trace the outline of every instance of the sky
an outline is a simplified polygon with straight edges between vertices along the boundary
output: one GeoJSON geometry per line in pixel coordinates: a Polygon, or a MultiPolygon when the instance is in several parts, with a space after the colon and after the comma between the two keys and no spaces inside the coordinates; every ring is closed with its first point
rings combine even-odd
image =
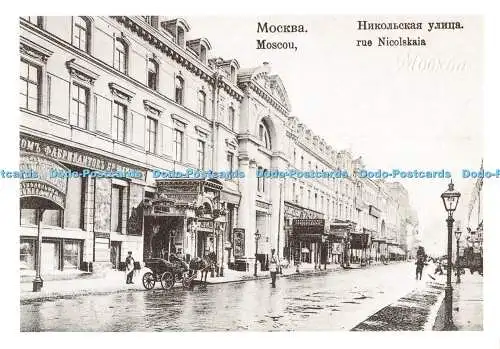
{"type": "MultiPolygon", "coordinates": [[[[292,115],[297,117],[336,150],[350,149],[354,157],[362,156],[368,169],[400,170],[450,170],[456,189],[462,193],[455,218],[461,221],[463,231],[467,224],[467,205],[475,180],[462,178],[462,169],[479,169],[483,152],[483,124],[482,105],[483,33],[482,22],[479,17],[417,16],[392,16],[388,17],[362,16],[311,16],[233,17],[186,17],[191,27],[189,38],[206,37],[212,45],[211,57],[236,58],[242,68],[254,67],[269,61],[273,73],[280,75],[292,106],[292,115]],[[422,22],[423,30],[358,30],[358,20],[377,22],[422,22]],[[257,22],[272,24],[303,24],[307,33],[257,33],[257,22]],[[378,47],[378,37],[400,38],[425,39],[426,46],[401,47],[378,47]],[[272,41],[293,41],[298,50],[257,50],[257,38],[272,41]],[[445,29],[428,31],[428,22],[457,22],[462,24],[462,29],[445,29]],[[356,40],[372,40],[372,47],[359,47],[356,40]]],[[[432,253],[444,252],[446,240],[446,215],[440,196],[447,188],[449,179],[402,179],[401,183],[408,189],[411,203],[418,213],[420,234],[426,250],[432,253]]]]}

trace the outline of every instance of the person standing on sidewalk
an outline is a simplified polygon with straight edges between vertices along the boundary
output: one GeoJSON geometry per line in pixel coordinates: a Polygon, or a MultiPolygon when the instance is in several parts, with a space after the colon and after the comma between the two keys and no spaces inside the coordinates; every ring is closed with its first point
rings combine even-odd
{"type": "Polygon", "coordinates": [[[126,264],[126,284],[133,284],[133,280],[134,268],[135,262],[132,256],[132,252],[130,251],[129,251],[125,262],[126,264]]]}
{"type": "Polygon", "coordinates": [[[278,260],[275,254],[275,249],[271,249],[271,257],[269,261],[269,269],[271,276],[272,282],[271,284],[273,288],[276,287],[276,277],[278,269],[278,260]]]}

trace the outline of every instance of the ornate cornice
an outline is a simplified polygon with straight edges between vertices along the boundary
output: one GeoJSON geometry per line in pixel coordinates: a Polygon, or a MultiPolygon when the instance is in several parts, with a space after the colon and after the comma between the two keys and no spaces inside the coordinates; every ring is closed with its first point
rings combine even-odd
{"type": "Polygon", "coordinates": [[[36,59],[42,62],[46,63],[48,59],[53,53],[53,52],[23,37],[20,37],[20,52],[22,55],[26,55],[36,59]]]}
{"type": "Polygon", "coordinates": [[[66,65],[69,72],[71,76],[78,79],[89,83],[93,85],[95,81],[99,78],[99,75],[84,67],[76,63],[74,58],[66,62],[66,65]]]}
{"type": "Polygon", "coordinates": [[[113,95],[122,99],[125,99],[130,102],[133,97],[135,96],[135,92],[131,91],[126,88],[115,83],[109,83],[109,87],[113,95]]]}
{"type": "Polygon", "coordinates": [[[161,106],[149,100],[145,99],[143,102],[145,110],[149,113],[158,116],[162,115],[161,114],[165,109],[161,106]]]}
{"type": "Polygon", "coordinates": [[[240,88],[244,91],[252,90],[277,110],[286,116],[289,114],[289,110],[279,101],[273,96],[265,89],[261,86],[255,82],[250,80],[246,80],[248,81],[243,81],[238,84],[240,88]]]}
{"type": "Polygon", "coordinates": [[[173,113],[171,114],[171,118],[175,121],[179,122],[185,125],[189,124],[189,120],[177,114],[173,113]]]}
{"type": "Polygon", "coordinates": [[[211,133],[210,132],[209,130],[202,127],[196,124],[195,129],[198,135],[200,135],[204,137],[209,137],[207,136],[211,133]]]}
{"type": "Polygon", "coordinates": [[[170,58],[187,69],[194,74],[210,84],[224,89],[230,95],[239,101],[243,100],[243,93],[235,86],[229,83],[222,78],[218,80],[216,73],[211,69],[203,64],[198,60],[186,54],[185,50],[179,47],[165,38],[161,38],[162,34],[158,31],[148,26],[140,20],[135,20],[134,18],[125,16],[110,16],[115,20],[133,32],[170,58]]]}

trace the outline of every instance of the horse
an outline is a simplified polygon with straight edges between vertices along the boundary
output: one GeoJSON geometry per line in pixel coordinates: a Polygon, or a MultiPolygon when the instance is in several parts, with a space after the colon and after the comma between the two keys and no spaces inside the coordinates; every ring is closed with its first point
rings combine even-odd
{"type": "Polygon", "coordinates": [[[201,276],[200,281],[206,283],[207,276],[209,271],[216,267],[216,254],[213,252],[209,252],[211,253],[206,254],[204,258],[197,257],[191,260],[189,267],[192,270],[201,272],[201,276]]]}

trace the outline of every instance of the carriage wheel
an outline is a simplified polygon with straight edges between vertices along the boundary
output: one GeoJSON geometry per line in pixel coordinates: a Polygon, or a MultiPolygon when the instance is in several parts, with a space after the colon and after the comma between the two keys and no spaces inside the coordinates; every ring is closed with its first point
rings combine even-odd
{"type": "Polygon", "coordinates": [[[161,277],[161,284],[163,288],[163,289],[167,290],[172,288],[174,285],[174,277],[172,273],[167,271],[161,277]]]}
{"type": "Polygon", "coordinates": [[[143,275],[142,282],[145,289],[150,290],[154,288],[155,284],[155,280],[154,276],[152,272],[147,272],[143,275]]]}

